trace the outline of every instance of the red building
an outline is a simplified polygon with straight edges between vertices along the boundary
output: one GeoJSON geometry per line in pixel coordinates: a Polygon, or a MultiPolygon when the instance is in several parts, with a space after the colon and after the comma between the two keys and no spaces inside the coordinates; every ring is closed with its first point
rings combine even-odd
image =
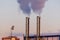
{"type": "Polygon", "coordinates": [[[15,36],[9,36],[7,37],[3,37],[2,40],[21,40],[15,36]]]}

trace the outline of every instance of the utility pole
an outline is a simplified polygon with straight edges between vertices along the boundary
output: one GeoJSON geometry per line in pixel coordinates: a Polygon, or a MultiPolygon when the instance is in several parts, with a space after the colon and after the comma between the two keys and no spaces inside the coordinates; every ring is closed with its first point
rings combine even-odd
{"type": "Polygon", "coordinates": [[[12,40],[12,35],[14,28],[14,24],[11,28],[11,40],[12,40]]]}

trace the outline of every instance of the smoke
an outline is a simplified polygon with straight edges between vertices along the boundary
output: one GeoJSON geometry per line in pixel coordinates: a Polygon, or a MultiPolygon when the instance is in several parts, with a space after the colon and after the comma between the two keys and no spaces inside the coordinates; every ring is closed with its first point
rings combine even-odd
{"type": "Polygon", "coordinates": [[[39,16],[40,14],[41,13],[43,8],[44,8],[44,3],[45,5],[46,0],[31,0],[31,7],[33,11],[38,13],[39,16]]]}
{"type": "Polygon", "coordinates": [[[31,10],[29,6],[29,0],[18,0],[19,5],[20,3],[20,8],[23,12],[25,14],[30,15],[31,10]]]}
{"type": "Polygon", "coordinates": [[[42,11],[43,7],[44,9],[45,2],[48,0],[18,0],[19,5],[20,3],[20,9],[25,13],[23,14],[27,14],[30,15],[31,11],[32,8],[33,12],[37,12],[39,15],[42,11]],[[31,8],[30,5],[29,4],[31,4],[31,8]],[[38,13],[39,11],[40,13],[38,13]]]}

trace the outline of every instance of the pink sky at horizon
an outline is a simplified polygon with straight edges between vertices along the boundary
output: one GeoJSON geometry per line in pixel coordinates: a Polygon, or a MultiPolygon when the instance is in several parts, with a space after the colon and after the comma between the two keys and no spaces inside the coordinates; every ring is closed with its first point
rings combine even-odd
{"type": "MultiPolygon", "coordinates": [[[[21,12],[23,11],[19,10],[19,5],[18,7],[19,3],[18,5],[17,0],[3,0],[5,1],[1,0],[0,1],[0,34],[1,38],[3,36],[8,36],[10,33],[10,29],[13,24],[15,27],[15,28],[13,32],[14,33],[24,33],[25,35],[25,15],[21,12]]],[[[46,2],[45,6],[41,14],[41,33],[60,33],[60,0],[48,0],[48,2],[46,2]]],[[[35,14],[32,12],[30,16],[30,33],[35,33],[36,35],[36,14],[35,14]]]]}

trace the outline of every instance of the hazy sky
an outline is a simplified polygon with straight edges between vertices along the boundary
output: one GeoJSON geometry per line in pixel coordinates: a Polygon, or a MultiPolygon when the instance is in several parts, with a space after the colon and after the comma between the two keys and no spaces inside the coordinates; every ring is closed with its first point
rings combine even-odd
{"type": "MultiPolygon", "coordinates": [[[[10,34],[10,29],[13,24],[15,27],[14,31],[12,32],[17,33],[25,33],[25,16],[19,8],[19,3],[18,5],[17,0],[0,0],[0,36],[7,36],[5,35],[10,34]]],[[[41,33],[54,33],[58,32],[56,33],[60,32],[60,0],[48,0],[46,3],[44,8],[43,9],[43,10],[41,14],[41,33]]],[[[35,33],[36,35],[36,15],[32,12],[30,16],[30,33],[35,33]]]]}

